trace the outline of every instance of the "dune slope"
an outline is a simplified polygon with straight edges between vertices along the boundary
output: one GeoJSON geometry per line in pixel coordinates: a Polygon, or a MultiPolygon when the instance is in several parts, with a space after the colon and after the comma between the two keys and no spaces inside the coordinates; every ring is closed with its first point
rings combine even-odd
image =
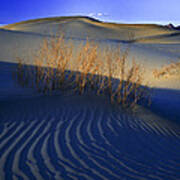
{"type": "Polygon", "coordinates": [[[180,161],[180,115],[179,111],[180,103],[180,80],[171,78],[152,82],[155,87],[164,87],[161,89],[154,88],[152,95],[152,105],[148,109],[138,105],[135,113],[123,111],[120,107],[111,104],[106,97],[99,97],[89,94],[80,96],[65,92],[59,92],[50,96],[37,93],[34,89],[20,86],[15,80],[15,75],[17,64],[16,57],[31,57],[32,53],[37,51],[41,42],[46,38],[57,32],[64,33],[67,39],[73,39],[74,44],[79,44],[88,38],[93,39],[100,44],[101,47],[109,46],[114,47],[121,45],[122,48],[130,47],[129,58],[135,57],[138,62],[144,63],[148,71],[146,75],[150,83],[152,79],[151,73],[153,68],[157,68],[167,64],[172,60],[178,62],[180,55],[180,49],[179,32],[159,25],[133,25],[105,23],[86,17],[66,17],[61,18],[50,18],[27,21],[1,27],[0,32],[0,151],[0,179],[4,180],[13,179],[21,179],[80,180],[121,180],[125,179],[130,180],[148,179],[152,180],[156,179],[173,180],[180,179],[179,167],[180,161]]]}
{"type": "Polygon", "coordinates": [[[105,23],[86,17],[58,17],[56,18],[50,18],[31,20],[4,26],[0,30],[0,61],[16,62],[16,57],[31,57],[32,53],[36,53],[40,45],[45,38],[52,37],[55,33],[64,34],[67,40],[71,39],[75,45],[84,42],[86,39],[93,40],[103,48],[109,46],[113,48],[120,46],[123,49],[129,48],[129,54],[128,58],[132,61],[133,57],[137,62],[143,64],[147,70],[147,79],[154,87],[173,88],[180,89],[180,83],[176,83],[177,79],[171,79],[167,81],[158,82],[152,81],[152,69],[159,68],[170,63],[179,61],[180,55],[180,48],[179,31],[164,26],[149,24],[150,25],[142,24],[121,24],[105,23]]]}
{"type": "Polygon", "coordinates": [[[88,36],[89,38],[100,39],[107,39],[126,40],[130,40],[133,38],[140,38],[150,36],[154,36],[165,35],[175,33],[178,31],[162,26],[153,24],[119,24],[107,23],[101,22],[91,18],[85,17],[58,17],[56,18],[50,18],[31,20],[13,24],[7,25],[3,27],[5,29],[22,31],[46,34],[51,34],[57,32],[62,32],[72,37],[80,38],[88,36]]]}

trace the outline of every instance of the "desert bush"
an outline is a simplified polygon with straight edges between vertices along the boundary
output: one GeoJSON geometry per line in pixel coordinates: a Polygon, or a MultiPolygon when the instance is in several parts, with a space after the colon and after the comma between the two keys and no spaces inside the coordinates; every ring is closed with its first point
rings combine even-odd
{"type": "Polygon", "coordinates": [[[24,66],[21,59],[19,58],[17,58],[17,71],[16,71],[17,73],[17,77],[18,83],[22,85],[23,87],[24,85],[24,78],[25,74],[24,70],[24,66]]]}
{"type": "Polygon", "coordinates": [[[142,85],[144,81],[144,71],[142,67],[134,61],[130,64],[128,64],[128,48],[126,51],[122,52],[120,48],[113,49],[109,48],[103,50],[97,45],[99,44],[87,40],[84,45],[79,45],[77,49],[79,50],[74,57],[73,53],[75,49],[74,44],[65,41],[64,36],[59,36],[49,39],[45,39],[38,51],[33,57],[33,66],[26,71],[24,69],[25,66],[20,58],[17,68],[17,75],[18,81],[22,84],[29,84],[34,87],[39,91],[46,93],[51,94],[53,90],[61,90],[67,87],[66,89],[72,89],[79,94],[85,93],[88,91],[94,92],[98,95],[104,95],[109,97],[112,103],[120,104],[125,108],[133,108],[138,101],[148,96],[147,87],[142,85]],[[68,71],[68,69],[72,63],[72,58],[75,65],[76,71],[68,71]],[[27,78],[29,83],[23,83],[27,78]]]}
{"type": "Polygon", "coordinates": [[[100,72],[101,66],[102,68],[102,63],[100,59],[99,60],[98,45],[95,44],[91,42],[87,41],[85,45],[81,48],[79,53],[76,57],[75,62],[77,62],[77,68],[78,73],[76,73],[75,84],[76,82],[76,88],[81,95],[84,91],[84,90],[89,88],[92,89],[96,89],[99,83],[96,81],[101,79],[96,77],[99,75],[101,75],[100,72]]]}
{"type": "Polygon", "coordinates": [[[17,61],[17,68],[15,73],[13,73],[13,79],[15,76],[15,80],[17,80],[17,81],[20,85],[24,87],[27,86],[28,86],[31,76],[30,78],[30,74],[31,70],[30,72],[28,65],[27,67],[25,63],[23,63],[23,59],[17,57],[16,59],[17,61]]]}
{"type": "Polygon", "coordinates": [[[106,50],[105,56],[106,58],[106,71],[108,79],[107,80],[107,91],[109,94],[112,103],[116,102],[114,103],[120,104],[125,108],[133,108],[135,105],[140,99],[147,98],[149,95],[148,87],[146,86],[141,86],[144,82],[144,75],[145,71],[142,66],[141,67],[138,63],[137,65],[133,59],[132,64],[128,64],[128,49],[125,50],[127,51],[122,52],[118,47],[114,52],[110,49],[106,50]],[[115,79],[119,79],[117,80],[115,82],[115,79]]]}
{"type": "Polygon", "coordinates": [[[38,91],[50,94],[53,90],[58,89],[64,88],[65,84],[65,78],[67,78],[68,77],[67,70],[69,62],[71,61],[73,48],[70,43],[66,44],[63,36],[59,36],[61,37],[54,37],[49,39],[45,39],[41,45],[39,49],[39,51],[32,55],[33,67],[26,69],[26,73],[24,73],[24,67],[28,65],[21,63],[26,61],[21,60],[23,59],[18,58],[17,77],[18,81],[24,84],[24,81],[28,76],[31,80],[29,84],[30,85],[36,88],[37,88],[38,91]]]}
{"type": "Polygon", "coordinates": [[[171,76],[175,76],[180,78],[180,62],[175,62],[177,63],[172,63],[163,67],[159,69],[155,69],[153,72],[155,78],[159,79],[160,78],[166,77],[167,78],[171,76]]]}

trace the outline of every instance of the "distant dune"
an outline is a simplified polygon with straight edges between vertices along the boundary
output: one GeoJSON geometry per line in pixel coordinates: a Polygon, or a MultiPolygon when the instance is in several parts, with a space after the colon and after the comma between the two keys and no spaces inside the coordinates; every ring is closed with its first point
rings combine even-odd
{"type": "Polygon", "coordinates": [[[131,38],[136,38],[134,39],[150,36],[156,36],[170,34],[174,33],[177,31],[160,25],[150,24],[122,24],[108,23],[102,22],[92,18],[84,17],[80,17],[76,16],[78,17],[63,17],[38,19],[20,22],[20,23],[11,24],[3,27],[6,29],[37,33],[48,34],[55,32],[62,32],[66,34],[71,37],[82,38],[86,38],[87,36],[90,38],[99,39],[103,39],[126,40],[131,40],[131,38]]]}

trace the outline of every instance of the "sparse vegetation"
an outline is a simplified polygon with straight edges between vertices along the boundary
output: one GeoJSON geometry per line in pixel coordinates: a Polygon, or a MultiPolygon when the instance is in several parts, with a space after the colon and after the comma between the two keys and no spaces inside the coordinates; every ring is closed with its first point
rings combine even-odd
{"type": "Polygon", "coordinates": [[[47,94],[51,94],[53,90],[72,89],[80,94],[86,93],[88,91],[94,92],[98,95],[106,95],[110,98],[111,102],[121,104],[125,108],[133,108],[138,101],[148,96],[147,87],[142,85],[144,81],[144,76],[143,78],[144,71],[142,67],[133,61],[131,65],[127,64],[128,50],[122,53],[120,48],[113,50],[109,48],[103,51],[93,42],[87,40],[85,44],[78,47],[79,51],[74,55],[75,48],[73,44],[69,42],[65,42],[64,36],[57,37],[50,39],[45,39],[38,52],[33,58],[34,66],[30,67],[24,64],[22,59],[18,58],[17,78],[21,85],[30,85],[39,91],[47,94]],[[74,62],[76,71],[68,70],[73,61],[74,62]]]}
{"type": "Polygon", "coordinates": [[[178,77],[180,78],[180,62],[175,62],[177,63],[172,63],[161,68],[157,70],[156,68],[153,73],[155,78],[159,79],[160,78],[168,78],[173,76],[178,77]]]}

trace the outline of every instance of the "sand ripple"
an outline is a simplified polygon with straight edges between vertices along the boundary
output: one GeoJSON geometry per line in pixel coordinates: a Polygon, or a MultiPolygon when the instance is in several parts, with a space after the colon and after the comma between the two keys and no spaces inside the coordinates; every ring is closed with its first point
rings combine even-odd
{"type": "Polygon", "coordinates": [[[145,116],[138,115],[133,116],[115,110],[107,105],[100,104],[95,102],[86,103],[82,102],[78,103],[70,103],[66,101],[58,104],[56,99],[52,101],[53,106],[49,106],[50,100],[41,103],[42,99],[35,100],[21,103],[12,102],[12,106],[7,108],[18,107],[20,113],[12,110],[12,114],[7,115],[3,114],[4,120],[0,125],[0,175],[2,180],[7,179],[36,179],[41,180],[45,179],[86,180],[100,180],[143,179],[180,179],[179,170],[180,158],[180,128],[169,122],[163,120],[150,113],[145,116]],[[28,112],[33,103],[34,107],[28,112]]]}

